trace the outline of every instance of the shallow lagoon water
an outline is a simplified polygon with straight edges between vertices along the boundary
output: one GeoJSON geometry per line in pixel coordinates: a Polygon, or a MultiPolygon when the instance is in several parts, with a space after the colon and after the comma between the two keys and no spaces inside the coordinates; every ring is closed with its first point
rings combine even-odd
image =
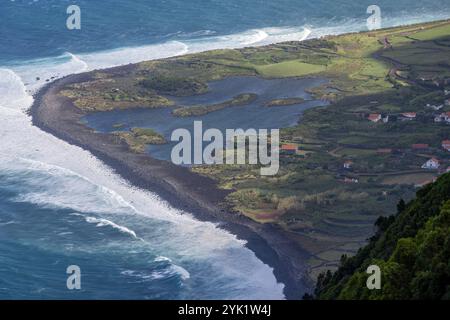
{"type": "MultiPolygon", "coordinates": [[[[218,128],[224,135],[226,129],[279,129],[296,125],[300,119],[303,112],[310,108],[327,104],[322,100],[314,100],[306,90],[326,83],[326,79],[314,78],[264,79],[256,77],[232,77],[209,83],[209,90],[207,94],[185,97],[169,97],[180,106],[208,105],[223,102],[243,93],[253,93],[259,95],[256,101],[244,106],[230,107],[201,116],[189,117],[176,117],[172,115],[172,110],[177,107],[149,109],[136,109],[93,113],[83,118],[87,125],[100,132],[126,131],[134,127],[151,128],[164,135],[168,142],[174,129],[183,128],[188,129],[192,134],[195,121],[202,121],[203,129],[218,128]],[[304,102],[299,104],[284,106],[267,107],[266,103],[274,99],[281,98],[304,98],[304,102]],[[121,124],[120,130],[115,126],[121,124]]],[[[169,160],[172,147],[178,142],[171,142],[164,145],[149,145],[148,152],[151,156],[163,160],[169,160]]]]}

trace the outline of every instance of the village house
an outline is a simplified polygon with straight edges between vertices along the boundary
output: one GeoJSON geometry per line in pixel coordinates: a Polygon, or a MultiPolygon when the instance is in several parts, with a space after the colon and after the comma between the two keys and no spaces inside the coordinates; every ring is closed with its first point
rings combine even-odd
{"type": "Polygon", "coordinates": [[[445,140],[443,141],[442,142],[442,148],[445,149],[445,150],[450,152],[450,140],[445,140]]]}
{"type": "Polygon", "coordinates": [[[429,149],[429,145],[427,144],[414,144],[410,147],[414,150],[423,150],[421,151],[429,149]]]}
{"type": "Polygon", "coordinates": [[[449,98],[445,100],[444,103],[446,106],[450,106],[450,98],[449,98]]]}
{"type": "Polygon", "coordinates": [[[435,117],[434,121],[437,122],[445,122],[449,124],[450,124],[450,112],[445,112],[447,113],[442,113],[439,115],[435,117]]]}
{"type": "Polygon", "coordinates": [[[402,120],[412,120],[416,118],[417,114],[414,112],[408,112],[400,114],[402,115],[402,120]]]}
{"type": "Polygon", "coordinates": [[[281,150],[281,154],[288,155],[295,155],[298,149],[298,146],[294,144],[283,144],[281,147],[280,152],[281,150]]]}
{"type": "Polygon", "coordinates": [[[345,183],[359,183],[359,180],[355,178],[353,178],[345,177],[343,181],[345,183]]]}
{"type": "Polygon", "coordinates": [[[384,116],[386,117],[382,117],[383,124],[384,123],[388,123],[389,121],[389,115],[384,116]]]}
{"type": "Polygon", "coordinates": [[[434,121],[435,123],[439,123],[443,121],[444,121],[442,117],[442,114],[440,115],[435,116],[434,121]]]}
{"type": "Polygon", "coordinates": [[[440,165],[440,164],[439,160],[435,158],[430,158],[426,163],[422,165],[422,169],[428,169],[432,170],[439,169],[440,165]]]}
{"type": "Polygon", "coordinates": [[[371,114],[368,116],[368,120],[373,122],[375,123],[379,122],[382,118],[381,114],[371,114]]]}
{"type": "Polygon", "coordinates": [[[343,165],[344,169],[351,169],[353,164],[354,163],[350,160],[346,160],[348,161],[345,161],[343,165]]]}

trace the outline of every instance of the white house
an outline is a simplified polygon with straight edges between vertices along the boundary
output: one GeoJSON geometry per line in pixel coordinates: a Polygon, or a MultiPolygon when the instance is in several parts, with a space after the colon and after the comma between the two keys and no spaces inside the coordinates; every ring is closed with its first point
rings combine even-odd
{"type": "Polygon", "coordinates": [[[353,164],[353,162],[349,160],[347,161],[345,161],[343,165],[344,169],[351,169],[353,164]]]}
{"type": "Polygon", "coordinates": [[[408,112],[400,114],[404,117],[401,119],[408,120],[412,120],[416,118],[417,114],[414,112],[408,112]]]}
{"type": "Polygon", "coordinates": [[[430,170],[438,169],[440,167],[440,163],[438,159],[434,158],[430,158],[426,163],[422,165],[422,169],[432,169],[430,170]]]}
{"type": "Polygon", "coordinates": [[[435,117],[434,121],[436,122],[440,122],[445,121],[446,123],[450,123],[450,112],[444,112],[446,113],[441,113],[441,114],[435,117]]]}

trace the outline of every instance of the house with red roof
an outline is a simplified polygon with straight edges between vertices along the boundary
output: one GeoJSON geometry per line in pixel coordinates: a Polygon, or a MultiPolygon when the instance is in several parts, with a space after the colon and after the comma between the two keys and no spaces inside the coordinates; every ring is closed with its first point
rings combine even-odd
{"type": "Polygon", "coordinates": [[[283,144],[280,149],[281,153],[284,154],[295,155],[298,149],[298,146],[294,144],[283,144]]]}
{"type": "Polygon", "coordinates": [[[402,113],[401,115],[403,120],[411,120],[415,119],[417,115],[416,112],[405,112],[407,113],[402,113]]]}
{"type": "Polygon", "coordinates": [[[375,114],[371,114],[368,116],[368,120],[376,123],[380,121],[382,118],[381,114],[379,114],[373,113],[375,114]]]}
{"type": "Polygon", "coordinates": [[[343,182],[346,183],[359,183],[359,180],[355,178],[344,177],[343,182]]]}
{"type": "Polygon", "coordinates": [[[414,150],[427,150],[429,147],[429,145],[427,144],[414,144],[410,147],[414,150]]]}

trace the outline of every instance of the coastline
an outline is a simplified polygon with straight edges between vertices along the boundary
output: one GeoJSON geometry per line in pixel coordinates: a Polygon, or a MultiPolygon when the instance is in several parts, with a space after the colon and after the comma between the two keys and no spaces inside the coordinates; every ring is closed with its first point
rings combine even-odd
{"type": "MultiPolygon", "coordinates": [[[[287,299],[300,299],[304,293],[313,291],[313,283],[309,274],[307,260],[314,255],[300,247],[301,243],[295,242],[293,234],[274,224],[261,224],[220,205],[228,192],[217,188],[214,180],[192,172],[186,168],[175,166],[171,163],[155,159],[148,155],[130,153],[127,146],[121,143],[111,134],[99,133],[83,124],[80,120],[87,113],[74,106],[70,99],[57,93],[68,84],[90,80],[92,75],[95,71],[67,76],[47,85],[36,94],[34,103],[30,110],[33,125],[69,143],[89,151],[131,184],[155,193],[174,207],[189,212],[199,220],[217,223],[222,228],[248,242],[246,246],[263,262],[273,268],[276,279],[285,285],[284,292],[287,299]]],[[[136,64],[100,70],[112,76],[119,76],[133,72],[136,64]]],[[[381,56],[376,51],[373,56],[375,60],[380,60],[381,56]]],[[[397,65],[393,64],[389,70],[391,76],[397,65]]],[[[402,28],[394,28],[393,31],[400,31],[402,28]]]]}
{"type": "MultiPolygon", "coordinates": [[[[155,159],[146,154],[138,154],[130,153],[127,146],[119,142],[113,134],[98,133],[82,124],[80,120],[86,113],[76,108],[69,99],[58,95],[59,90],[66,85],[88,79],[94,72],[88,72],[80,74],[69,75],[45,86],[34,95],[34,102],[30,109],[33,125],[69,143],[80,147],[90,152],[132,185],[155,193],[173,207],[190,213],[198,220],[217,223],[219,227],[226,230],[247,242],[246,246],[262,261],[273,269],[277,281],[284,284],[284,294],[287,299],[301,299],[303,295],[313,289],[312,281],[307,276],[307,261],[310,255],[301,248],[290,238],[288,233],[273,224],[261,224],[220,205],[228,192],[218,188],[213,180],[196,174],[183,167],[176,166],[171,163],[155,159]]],[[[134,64],[101,70],[102,72],[115,73],[126,72],[134,68],[134,64]]]]}

